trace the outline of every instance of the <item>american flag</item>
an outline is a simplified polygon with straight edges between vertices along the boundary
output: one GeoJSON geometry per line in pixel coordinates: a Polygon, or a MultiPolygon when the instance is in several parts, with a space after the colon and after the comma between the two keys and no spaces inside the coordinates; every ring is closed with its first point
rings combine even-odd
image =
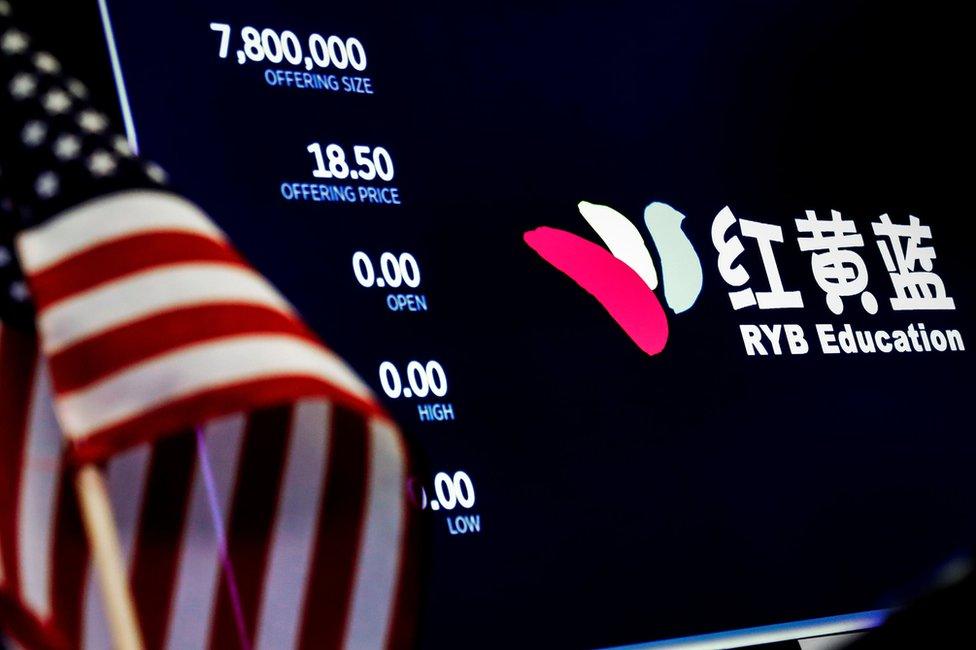
{"type": "Polygon", "coordinates": [[[9,1],[0,0],[0,285],[3,321],[0,327],[0,626],[18,646],[106,648],[111,644],[100,592],[80,518],[72,475],[81,462],[103,466],[143,640],[147,648],[387,647],[410,644],[414,527],[405,489],[409,461],[401,435],[364,383],[311,332],[276,289],[248,265],[200,208],[166,188],[163,170],[134,154],[91,102],[85,83],[67,76],[60,61],[15,22],[9,1]]]}

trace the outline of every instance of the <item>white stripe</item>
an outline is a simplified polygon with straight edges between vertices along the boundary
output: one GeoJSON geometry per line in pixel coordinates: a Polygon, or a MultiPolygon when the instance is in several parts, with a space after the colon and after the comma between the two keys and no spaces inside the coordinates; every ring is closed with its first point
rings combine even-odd
{"type": "Polygon", "coordinates": [[[329,434],[326,428],[329,421],[329,404],[320,400],[299,402],[295,407],[282,487],[279,498],[272,535],[270,556],[260,605],[255,646],[258,650],[297,647],[313,551],[316,541],[328,454],[329,434]]]}
{"type": "MultiPolygon", "coordinates": [[[[141,445],[115,456],[108,466],[108,490],[127,567],[130,572],[134,558],[134,546],[143,503],[143,499],[151,454],[150,445],[141,445]]],[[[99,581],[95,572],[89,564],[84,595],[83,639],[82,647],[97,650],[111,647],[111,635],[104,612],[104,603],[99,581]]]]}
{"type": "Polygon", "coordinates": [[[184,348],[118,373],[85,389],[67,395],[58,400],[59,411],[69,436],[78,437],[118,424],[169,401],[244,381],[299,375],[315,377],[338,386],[363,399],[371,398],[370,390],[334,353],[314,343],[282,335],[250,335],[222,339],[184,348]]]}
{"type": "Polygon", "coordinates": [[[398,587],[405,513],[405,461],[403,449],[396,430],[387,422],[375,419],[370,423],[370,454],[364,534],[357,565],[350,616],[346,632],[345,647],[357,650],[387,647],[398,587]]]}
{"type": "Polygon", "coordinates": [[[98,198],[67,210],[42,225],[23,232],[18,238],[19,258],[26,273],[35,274],[88,248],[133,235],[162,231],[175,231],[192,233],[223,241],[224,235],[197,206],[182,198],[170,193],[152,190],[130,190],[98,198]]]}
{"type": "Polygon", "coordinates": [[[178,308],[211,303],[238,303],[262,305],[291,314],[292,308],[266,280],[249,269],[225,264],[205,263],[187,263],[153,268],[89,290],[54,304],[40,313],[38,320],[45,352],[50,355],[84,339],[155,314],[178,308]]]}
{"type": "MultiPolygon", "coordinates": [[[[204,481],[198,461],[194,474],[176,578],[176,587],[172,604],[165,647],[175,650],[207,647],[220,568],[216,534],[204,481]]],[[[219,510],[224,516],[224,526],[226,530],[230,500],[237,478],[238,466],[246,420],[242,415],[237,414],[213,421],[206,426],[205,433],[208,455],[215,481],[219,510]]]]}
{"type": "Polygon", "coordinates": [[[51,613],[50,577],[51,551],[54,533],[63,440],[53,409],[51,387],[46,364],[39,362],[30,405],[27,443],[21,476],[18,530],[19,565],[21,569],[22,595],[24,600],[41,620],[45,620],[51,613]]]}

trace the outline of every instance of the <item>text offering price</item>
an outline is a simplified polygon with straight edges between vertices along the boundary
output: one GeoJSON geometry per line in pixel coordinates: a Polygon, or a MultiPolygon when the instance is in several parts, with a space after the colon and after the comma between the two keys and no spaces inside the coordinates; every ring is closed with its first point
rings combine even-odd
{"type": "Polygon", "coordinates": [[[465,471],[459,470],[452,474],[447,472],[438,472],[433,479],[433,497],[429,496],[426,487],[420,487],[419,504],[422,510],[445,513],[447,529],[451,535],[475,534],[481,532],[481,515],[468,512],[476,505],[476,496],[473,481],[465,471]]]}
{"type": "MultiPolygon", "coordinates": [[[[407,363],[403,372],[393,363],[389,361],[382,362],[379,367],[379,380],[383,391],[389,399],[411,399],[444,398],[448,392],[448,382],[446,372],[440,363],[434,360],[425,362],[411,361],[407,363]]],[[[417,404],[418,416],[421,422],[435,422],[452,421],[456,418],[452,403],[436,401],[417,404]]]]}
{"type": "Polygon", "coordinates": [[[365,47],[358,38],[314,33],[307,36],[300,36],[290,30],[261,29],[251,26],[244,26],[237,31],[228,23],[210,22],[210,29],[218,34],[218,58],[236,60],[239,65],[251,63],[293,66],[299,70],[269,67],[263,72],[267,85],[328,92],[341,92],[372,95],[374,91],[371,78],[357,74],[367,70],[367,56],[365,47]]]}
{"type": "Polygon", "coordinates": [[[396,254],[389,252],[384,252],[379,255],[377,265],[370,255],[362,251],[358,251],[353,254],[352,261],[353,272],[357,281],[362,287],[398,290],[387,293],[385,303],[389,310],[396,312],[428,312],[427,297],[423,294],[406,291],[402,289],[417,289],[421,282],[421,274],[419,265],[415,257],[407,252],[396,254]]]}
{"type": "Polygon", "coordinates": [[[381,146],[354,145],[348,148],[334,143],[325,145],[315,142],[308,145],[306,149],[313,159],[312,177],[322,182],[286,182],[281,184],[281,195],[287,200],[335,203],[355,203],[379,205],[401,205],[399,187],[388,184],[393,181],[396,173],[392,156],[386,148],[381,146]]]}

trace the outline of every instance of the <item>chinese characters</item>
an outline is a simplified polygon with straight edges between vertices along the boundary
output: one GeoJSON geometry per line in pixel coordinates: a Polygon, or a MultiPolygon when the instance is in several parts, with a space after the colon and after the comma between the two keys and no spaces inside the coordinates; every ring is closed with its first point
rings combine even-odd
{"type": "MultiPolygon", "coordinates": [[[[723,280],[734,289],[727,293],[734,310],[756,306],[759,310],[803,308],[804,302],[800,290],[786,290],[777,262],[776,251],[784,242],[783,227],[736,217],[727,206],[713,220],[711,231],[712,241],[718,253],[718,267],[723,280]],[[741,238],[752,240],[759,253],[768,289],[751,287],[753,276],[738,259],[746,249],[741,238]],[[734,234],[736,224],[741,235],[734,234]]],[[[819,216],[814,210],[806,210],[803,218],[794,219],[799,250],[810,255],[810,269],[817,284],[824,293],[826,305],[833,314],[842,315],[850,299],[857,299],[865,313],[876,314],[879,308],[878,298],[868,289],[869,277],[863,254],[865,243],[854,220],[846,218],[838,211],[831,209],[829,218],[819,216]]],[[[943,280],[933,271],[936,255],[933,246],[923,244],[932,237],[930,227],[922,226],[918,217],[910,216],[907,224],[894,224],[886,213],[871,225],[881,256],[889,275],[894,295],[889,300],[892,310],[954,310],[956,304],[947,294],[943,280]]]]}

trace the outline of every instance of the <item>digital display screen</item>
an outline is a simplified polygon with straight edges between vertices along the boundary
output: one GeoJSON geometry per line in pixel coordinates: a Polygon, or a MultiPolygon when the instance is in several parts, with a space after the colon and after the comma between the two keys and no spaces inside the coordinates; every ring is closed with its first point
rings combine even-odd
{"type": "Polygon", "coordinates": [[[170,173],[173,186],[203,206],[249,260],[279,288],[316,332],[363,376],[402,426],[418,460],[411,490],[423,511],[427,542],[418,625],[420,647],[608,647],[867,612],[900,605],[906,590],[976,538],[970,401],[973,393],[971,235],[963,172],[943,155],[965,119],[951,39],[939,40],[928,17],[866,2],[506,2],[455,4],[222,0],[147,3],[106,0],[105,12],[130,139],[170,173]]]}

